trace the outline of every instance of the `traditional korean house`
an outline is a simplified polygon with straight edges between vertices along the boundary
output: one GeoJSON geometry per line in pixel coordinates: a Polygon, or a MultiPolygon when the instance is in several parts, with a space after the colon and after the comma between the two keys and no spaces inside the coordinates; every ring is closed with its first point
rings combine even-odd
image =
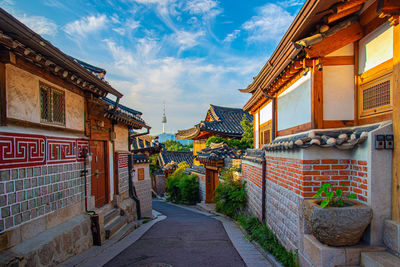
{"type": "Polygon", "coordinates": [[[144,135],[145,136],[140,136],[132,138],[130,142],[130,149],[132,153],[137,154],[145,154],[148,156],[154,154],[160,153],[163,148],[163,144],[159,143],[157,138],[152,136],[144,135]]]}
{"type": "Polygon", "coordinates": [[[104,79],[105,71],[68,56],[6,12],[0,8],[0,190],[0,256],[2,264],[19,265],[31,264],[36,265],[54,265],[90,247],[98,235],[92,234],[89,213],[98,219],[101,236],[98,243],[107,235],[111,235],[129,220],[136,218],[136,209],[135,202],[129,198],[128,159],[129,148],[128,144],[129,130],[134,129],[149,128],[141,118],[139,113],[118,104],[122,94],[109,85],[104,79]],[[115,103],[106,98],[111,95],[117,99],[115,103]],[[126,214],[125,218],[118,218],[121,210],[126,214]],[[114,224],[110,221],[115,218],[114,224]]]}
{"type": "MultiPolygon", "coordinates": [[[[207,112],[205,120],[196,125],[192,128],[185,130],[180,130],[175,134],[176,138],[184,140],[193,140],[193,155],[195,156],[201,151],[206,148],[206,142],[209,137],[214,136],[218,136],[226,138],[235,138],[239,139],[243,136],[244,131],[240,123],[245,116],[248,121],[253,122],[253,116],[239,108],[219,107],[221,106],[210,105],[210,108],[207,112]]],[[[191,173],[196,174],[199,178],[200,185],[201,199],[207,203],[211,202],[214,195],[214,191],[218,183],[218,171],[222,168],[218,162],[218,167],[214,166],[216,162],[208,165],[207,164],[203,165],[196,156],[194,161],[194,166],[190,169],[191,173]],[[206,166],[210,168],[205,169],[206,166]]]]}
{"type": "Polygon", "coordinates": [[[399,21],[400,1],[362,0],[337,1],[307,0],[297,15],[272,55],[249,86],[241,91],[252,95],[243,108],[254,115],[255,147],[263,150],[249,152],[242,162],[242,177],[248,181],[249,195],[264,196],[250,201],[249,210],[263,211],[256,214],[262,217],[288,249],[299,249],[300,266],[330,266],[352,264],[360,264],[359,249],[355,256],[343,248],[332,248],[322,245],[313,237],[304,222],[302,203],[304,199],[312,197],[323,183],[346,184],[343,190],[356,194],[359,201],[371,207],[373,211],[373,219],[364,237],[367,247],[385,246],[399,253],[399,242],[391,237],[398,236],[400,215],[399,180],[399,120],[400,30],[399,21]],[[265,210],[262,210],[262,200],[265,200],[265,210]],[[261,185],[265,178],[267,187],[261,185]]]}
{"type": "MultiPolygon", "coordinates": [[[[196,158],[204,167],[204,179],[200,179],[200,194],[201,200],[207,203],[213,203],[213,199],[215,195],[215,190],[219,183],[219,172],[224,168],[231,167],[233,163],[227,164],[227,160],[239,159],[240,155],[238,154],[236,150],[223,143],[217,144],[212,144],[197,153],[196,158]]],[[[193,169],[192,172],[196,172],[196,169],[193,169]]]]}
{"type": "Polygon", "coordinates": [[[162,150],[159,155],[158,158],[158,162],[164,173],[166,178],[177,168],[178,164],[182,162],[186,162],[189,166],[193,166],[194,157],[192,152],[190,151],[174,151],[162,150]]]}

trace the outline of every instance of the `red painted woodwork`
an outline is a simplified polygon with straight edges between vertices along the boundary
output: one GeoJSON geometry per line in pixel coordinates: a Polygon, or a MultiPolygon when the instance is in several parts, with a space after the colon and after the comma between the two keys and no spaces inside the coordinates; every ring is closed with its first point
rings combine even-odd
{"type": "Polygon", "coordinates": [[[90,150],[92,154],[92,162],[91,169],[92,175],[91,184],[92,194],[95,198],[95,207],[101,207],[107,203],[107,188],[106,184],[107,179],[106,166],[105,144],[107,144],[103,141],[90,141],[90,150]]]}
{"type": "Polygon", "coordinates": [[[79,162],[84,159],[79,158],[79,152],[84,147],[88,147],[88,140],[80,139],[54,137],[50,137],[41,135],[10,133],[4,133],[0,133],[0,169],[7,169],[21,167],[42,166],[40,165],[67,163],[79,162]]]}
{"type": "Polygon", "coordinates": [[[219,182],[218,175],[218,171],[209,169],[206,169],[206,197],[205,202],[208,203],[212,203],[215,195],[215,192],[214,192],[219,182]]]}

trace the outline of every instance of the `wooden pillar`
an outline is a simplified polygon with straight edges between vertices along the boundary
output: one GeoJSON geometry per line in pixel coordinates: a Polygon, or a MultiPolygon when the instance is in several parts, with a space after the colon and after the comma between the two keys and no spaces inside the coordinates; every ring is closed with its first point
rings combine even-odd
{"type": "Polygon", "coordinates": [[[7,117],[6,112],[7,108],[6,99],[6,76],[5,65],[4,63],[0,63],[0,125],[2,125],[2,126],[6,125],[6,119],[7,117]]]}
{"type": "Polygon", "coordinates": [[[317,62],[318,61],[314,60],[311,76],[311,123],[312,129],[319,129],[323,128],[323,70],[318,70],[317,62]]]}
{"type": "Polygon", "coordinates": [[[393,114],[393,123],[394,145],[392,168],[392,219],[396,221],[400,221],[400,24],[394,25],[393,48],[393,114]]]}

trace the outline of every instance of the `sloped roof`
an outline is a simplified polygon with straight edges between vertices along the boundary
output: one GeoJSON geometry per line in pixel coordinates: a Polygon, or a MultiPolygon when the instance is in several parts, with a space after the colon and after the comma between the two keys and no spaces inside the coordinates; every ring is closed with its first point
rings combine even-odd
{"type": "Polygon", "coordinates": [[[69,57],[86,69],[91,72],[95,74],[101,74],[99,73],[106,74],[106,70],[95,66],[78,59],[71,56],[69,57]]]}
{"type": "Polygon", "coordinates": [[[197,153],[196,158],[201,161],[202,160],[207,160],[212,161],[221,160],[227,158],[237,159],[239,156],[236,152],[236,150],[230,147],[224,143],[219,143],[221,144],[212,144],[208,147],[202,150],[197,153]]]}
{"type": "Polygon", "coordinates": [[[193,158],[194,160],[193,152],[189,151],[171,151],[163,150],[159,155],[158,160],[161,167],[165,167],[168,163],[175,162],[178,164],[181,162],[185,161],[187,163],[191,166],[193,165],[193,158]]]}
{"type": "Polygon", "coordinates": [[[115,111],[114,108],[116,103],[113,101],[107,98],[102,98],[102,100],[106,105],[106,112],[104,116],[107,118],[113,119],[128,125],[129,126],[134,129],[140,129],[144,127],[146,128],[150,128],[141,117],[142,113],[122,105],[120,103],[115,111]]]}
{"type": "Polygon", "coordinates": [[[251,122],[253,121],[253,116],[247,112],[244,111],[240,108],[235,108],[223,107],[214,105],[210,105],[210,108],[207,112],[205,120],[196,125],[192,128],[184,130],[179,130],[175,135],[176,138],[185,140],[192,139],[199,135],[200,132],[203,131],[222,136],[227,137],[235,137],[240,138],[244,132],[244,131],[240,123],[245,115],[248,121],[251,122]]]}
{"type": "Polygon", "coordinates": [[[134,153],[147,152],[145,151],[157,153],[160,152],[163,147],[163,144],[159,143],[157,139],[154,139],[150,141],[144,136],[139,136],[141,137],[136,137],[132,139],[131,146],[131,152],[134,153]]]}

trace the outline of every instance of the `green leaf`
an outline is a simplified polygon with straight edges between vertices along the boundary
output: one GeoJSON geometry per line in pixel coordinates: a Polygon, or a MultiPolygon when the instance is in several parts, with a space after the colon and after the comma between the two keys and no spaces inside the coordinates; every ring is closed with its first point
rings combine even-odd
{"type": "Polygon", "coordinates": [[[340,198],[337,202],[339,206],[343,207],[344,205],[344,203],[343,202],[340,198]]]}
{"type": "Polygon", "coordinates": [[[329,203],[329,200],[328,199],[324,199],[321,203],[321,205],[320,203],[321,208],[325,208],[329,203]]]}
{"type": "Polygon", "coordinates": [[[339,189],[338,189],[334,192],[336,192],[336,194],[339,198],[342,197],[343,191],[339,189]]]}
{"type": "Polygon", "coordinates": [[[327,196],[329,191],[330,185],[330,184],[324,184],[322,185],[323,191],[324,191],[327,196]]]}
{"type": "Polygon", "coordinates": [[[333,197],[334,192],[333,194],[333,192],[329,192],[326,194],[328,199],[332,199],[333,197]]]}
{"type": "Polygon", "coordinates": [[[312,198],[320,197],[323,191],[322,187],[321,189],[320,187],[319,189],[316,193],[312,198]]]}
{"type": "Polygon", "coordinates": [[[355,194],[351,194],[346,197],[349,199],[357,199],[357,196],[355,194]]]}

